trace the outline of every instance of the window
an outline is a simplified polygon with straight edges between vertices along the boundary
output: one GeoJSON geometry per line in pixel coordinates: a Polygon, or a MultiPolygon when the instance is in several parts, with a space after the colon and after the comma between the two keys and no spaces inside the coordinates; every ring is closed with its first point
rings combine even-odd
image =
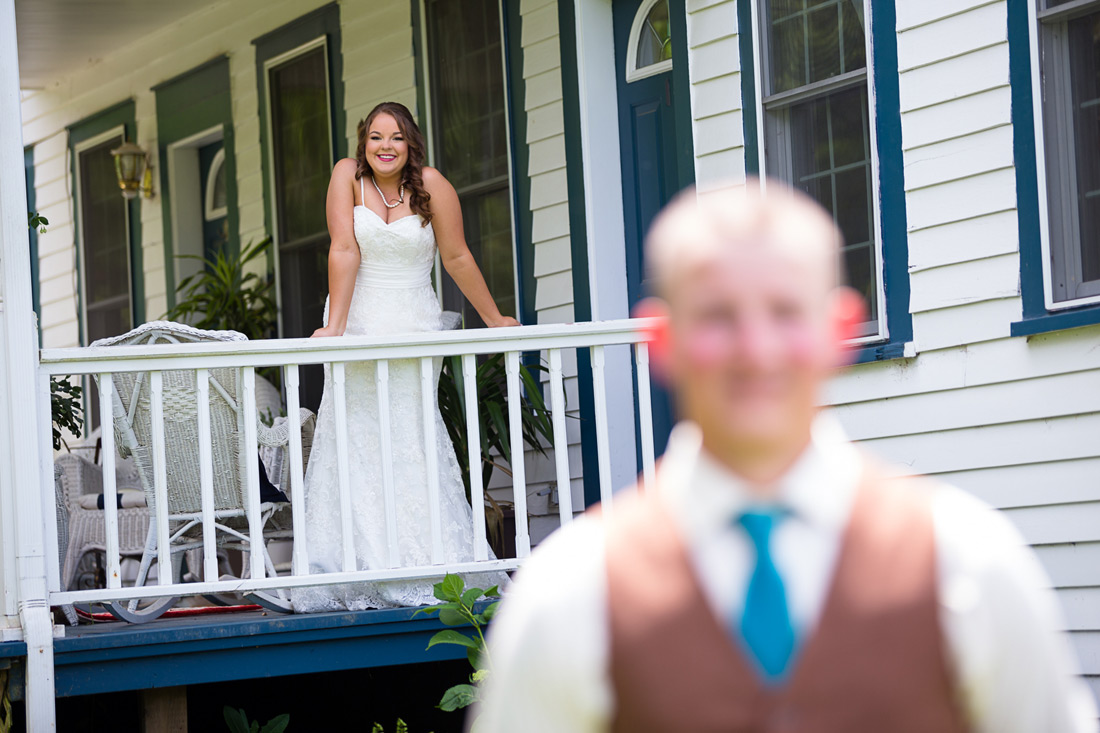
{"type": "Polygon", "coordinates": [[[215,153],[209,169],[204,187],[204,220],[208,222],[226,217],[228,210],[226,182],[225,151],[224,146],[218,146],[217,152],[215,153]]]}
{"type": "Polygon", "coordinates": [[[869,92],[868,31],[864,0],[758,0],[754,4],[761,39],[760,80],[762,92],[761,107],[764,136],[761,166],[768,176],[785,180],[815,199],[832,214],[844,236],[843,257],[848,283],[863,295],[870,318],[861,328],[861,341],[881,341],[887,336],[882,281],[881,239],[877,222],[878,185],[875,152],[874,104],[869,92]]]}
{"type": "Polygon", "coordinates": [[[122,334],[132,328],[132,305],[130,279],[129,238],[126,200],[120,195],[113,157],[110,152],[125,141],[120,128],[77,145],[76,156],[82,285],[86,344],[101,338],[122,334]]]}
{"type": "Polygon", "coordinates": [[[626,54],[627,67],[626,74],[626,81],[631,82],[672,69],[672,44],[668,0],[648,0],[639,9],[630,32],[628,50],[626,54]]]}
{"type": "Polygon", "coordinates": [[[277,244],[283,337],[307,337],[322,321],[324,297],[327,292],[327,261],[328,237],[325,202],[333,161],[333,145],[326,42],[323,37],[265,62],[273,199],[273,220],[277,244]]]}
{"type": "Polygon", "coordinates": [[[1100,1],[1036,0],[1042,131],[1038,133],[1040,194],[1042,200],[1044,182],[1046,212],[1042,237],[1047,309],[1058,309],[1100,302],[1100,1]]]}
{"type": "MultiPolygon", "coordinates": [[[[431,120],[435,164],[455,187],[460,200],[467,242],[501,313],[508,315],[516,314],[516,277],[514,264],[507,119],[499,6],[497,0],[427,0],[425,6],[426,29],[428,34],[431,120]]],[[[449,277],[444,279],[443,306],[462,311],[466,326],[483,324],[449,277]]]]}

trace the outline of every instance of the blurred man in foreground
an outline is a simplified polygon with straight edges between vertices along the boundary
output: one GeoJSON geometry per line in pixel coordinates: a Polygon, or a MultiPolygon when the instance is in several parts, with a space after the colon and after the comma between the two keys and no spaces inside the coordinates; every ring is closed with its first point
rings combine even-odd
{"type": "Polygon", "coordinates": [[[844,358],[843,345],[865,318],[862,300],[837,282],[839,232],[828,215],[808,198],[768,181],[766,197],[752,181],[747,187],[679,196],[654,222],[645,250],[659,298],[646,303],[643,314],[666,316],[651,343],[655,367],[675,392],[681,415],[650,490],[620,493],[604,515],[590,513],[546,541],[517,576],[489,637],[494,667],[478,727],[479,733],[625,731],[1041,731],[1096,730],[1097,715],[1090,693],[1076,674],[1049,581],[1018,534],[1000,514],[955,488],[897,475],[854,448],[833,418],[819,412],[822,385],[844,358]]]}

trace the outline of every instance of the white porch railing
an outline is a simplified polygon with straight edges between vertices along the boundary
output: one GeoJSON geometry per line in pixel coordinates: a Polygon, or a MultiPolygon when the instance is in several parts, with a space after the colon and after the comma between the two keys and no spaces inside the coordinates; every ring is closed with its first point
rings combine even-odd
{"type": "MultiPolygon", "coordinates": [[[[647,348],[644,332],[652,323],[636,319],[609,322],[441,332],[380,338],[299,339],[41,350],[38,371],[41,493],[46,526],[49,603],[53,605],[151,599],[200,594],[242,593],[351,582],[408,579],[516,568],[530,552],[521,411],[520,355],[538,351],[548,366],[554,464],[559,496],[559,516],[563,526],[573,518],[562,351],[589,350],[594,396],[594,424],[602,500],[609,506],[612,488],[611,430],[635,432],[634,418],[640,426],[642,463],[646,480],[652,478],[654,459],[647,348]],[[197,410],[202,510],[193,517],[202,527],[206,579],[218,577],[214,547],[215,517],[208,396],[211,369],[241,369],[244,423],[242,451],[254,456],[258,448],[255,369],[276,366],[283,370],[288,416],[298,415],[299,364],[331,364],[334,388],[343,566],[340,572],[311,574],[304,547],[296,547],[290,575],[274,576],[263,560],[258,471],[255,459],[245,463],[247,533],[251,550],[248,578],[175,583],[169,573],[158,570],[156,584],[123,588],[120,562],[112,410],[113,374],[147,372],[149,376],[152,428],[154,501],[158,568],[170,568],[168,503],[165,499],[165,437],[162,404],[162,373],[194,369],[198,387],[197,410]],[[52,375],[97,375],[102,430],[104,515],[106,535],[106,588],[71,590],[61,588],[50,446],[49,380],[52,375]],[[431,565],[397,568],[397,526],[390,431],[389,363],[395,359],[419,359],[431,514],[431,565]],[[344,364],[359,361],[376,361],[388,567],[357,570],[351,528],[351,483],[348,465],[347,417],[344,396],[344,364]],[[436,457],[433,412],[437,396],[432,358],[462,356],[467,420],[474,547],[471,562],[445,564],[442,560],[436,457]],[[516,523],[516,558],[488,559],[480,446],[480,408],[474,376],[477,355],[505,354],[509,432],[513,455],[512,476],[516,523]],[[609,379],[621,397],[630,370],[637,397],[637,416],[608,413],[609,379]]],[[[301,502],[304,470],[300,426],[292,416],[289,422],[289,486],[282,487],[291,499],[293,536],[304,538],[304,513],[301,502]]]]}

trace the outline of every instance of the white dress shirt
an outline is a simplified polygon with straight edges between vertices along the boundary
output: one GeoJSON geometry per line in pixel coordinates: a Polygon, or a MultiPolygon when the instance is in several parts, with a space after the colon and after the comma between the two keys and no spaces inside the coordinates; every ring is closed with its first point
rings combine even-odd
{"type": "MultiPolygon", "coordinates": [[[[1097,713],[1091,693],[1078,675],[1057,603],[1045,573],[1014,527],[998,512],[956,488],[937,488],[932,506],[938,573],[938,598],[947,659],[958,687],[959,698],[972,729],[984,733],[1096,731],[1097,713]]],[[[599,520],[585,516],[545,540],[516,576],[490,632],[489,643],[493,669],[478,723],[478,733],[600,732],[608,729],[614,705],[608,670],[609,639],[603,531],[599,520]]],[[[778,483],[777,499],[791,512],[772,533],[773,558],[784,580],[793,623],[802,643],[813,631],[823,609],[860,475],[862,460],[836,421],[822,414],[815,423],[811,445],[778,483]]],[[[719,619],[738,619],[754,559],[750,542],[733,520],[753,503],[744,481],[703,451],[699,430],[684,422],[675,428],[660,467],[658,484],[678,526],[708,602],[719,619]]]]}

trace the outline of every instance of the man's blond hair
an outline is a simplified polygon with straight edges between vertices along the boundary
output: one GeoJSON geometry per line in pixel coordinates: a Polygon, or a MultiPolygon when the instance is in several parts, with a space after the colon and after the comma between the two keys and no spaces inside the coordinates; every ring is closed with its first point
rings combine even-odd
{"type": "Polygon", "coordinates": [[[827,287],[831,289],[841,282],[839,255],[842,235],[832,218],[816,201],[782,182],[769,179],[763,192],[758,180],[750,179],[747,183],[698,192],[692,187],[680,192],[655,219],[646,238],[645,246],[648,274],[656,296],[668,299],[670,284],[714,261],[727,248],[733,246],[771,247],[797,261],[817,267],[828,276],[827,287]]]}

